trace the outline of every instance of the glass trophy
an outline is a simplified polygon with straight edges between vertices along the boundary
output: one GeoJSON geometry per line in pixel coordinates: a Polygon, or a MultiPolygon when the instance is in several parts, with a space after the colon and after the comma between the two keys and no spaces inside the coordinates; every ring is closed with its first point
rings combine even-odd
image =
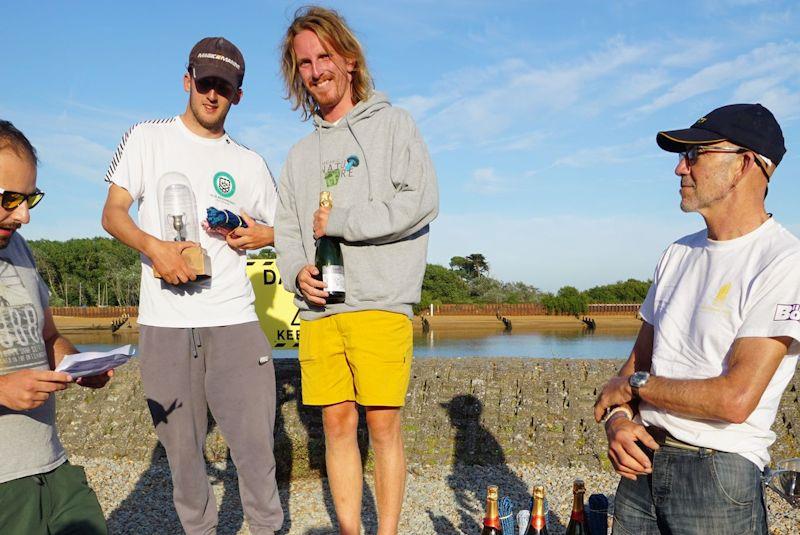
{"type": "Polygon", "coordinates": [[[776,462],[776,470],[768,470],[764,478],[766,484],[774,491],[791,505],[796,508],[800,508],[800,458],[795,458],[776,462]]]}
{"type": "MultiPolygon", "coordinates": [[[[165,173],[158,181],[158,190],[159,213],[162,241],[191,241],[199,244],[199,224],[195,197],[188,179],[185,175],[175,172],[165,173]]],[[[197,274],[198,278],[210,277],[211,273],[210,259],[204,250],[199,246],[185,249],[180,253],[189,266],[197,274]]],[[[154,277],[161,278],[159,273],[154,269],[154,277]]]]}

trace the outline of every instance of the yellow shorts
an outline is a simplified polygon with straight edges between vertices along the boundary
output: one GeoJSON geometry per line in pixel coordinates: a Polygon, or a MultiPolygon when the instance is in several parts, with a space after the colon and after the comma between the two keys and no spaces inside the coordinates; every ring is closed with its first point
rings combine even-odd
{"type": "Polygon", "coordinates": [[[409,382],[413,348],[412,323],[405,314],[373,310],[337,314],[312,321],[301,321],[299,356],[301,368],[303,403],[307,405],[329,405],[347,401],[354,401],[363,406],[403,407],[409,382]]]}

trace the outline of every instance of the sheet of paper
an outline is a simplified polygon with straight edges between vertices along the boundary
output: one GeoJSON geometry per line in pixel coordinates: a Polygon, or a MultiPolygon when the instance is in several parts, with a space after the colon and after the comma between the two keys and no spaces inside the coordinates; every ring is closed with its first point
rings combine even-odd
{"type": "Polygon", "coordinates": [[[80,377],[97,375],[125,364],[130,358],[134,356],[136,350],[129,344],[106,352],[87,352],[69,355],[65,356],[54,371],[66,372],[76,379],[80,377]]]}

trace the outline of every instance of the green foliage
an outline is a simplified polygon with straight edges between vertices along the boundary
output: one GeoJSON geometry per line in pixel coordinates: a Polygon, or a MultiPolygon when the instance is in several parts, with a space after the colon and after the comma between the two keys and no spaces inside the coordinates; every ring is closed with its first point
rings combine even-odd
{"type": "Polygon", "coordinates": [[[248,253],[247,256],[250,259],[274,259],[277,257],[274,249],[269,247],[260,250],[256,253],[248,253]]]}
{"type": "Polygon", "coordinates": [[[541,303],[546,309],[548,314],[563,314],[578,315],[585,314],[588,309],[588,299],[586,295],[570,285],[560,288],[556,295],[549,293],[542,296],[541,303]]]}
{"type": "Polygon", "coordinates": [[[138,304],[140,273],[139,253],[113,239],[97,237],[93,238],[72,239],[64,242],[48,240],[33,240],[28,242],[34,255],[39,273],[50,290],[50,302],[52,306],[103,305],[117,305],[128,306],[138,304]]]}
{"type": "Polygon", "coordinates": [[[431,304],[454,303],[466,303],[470,302],[470,295],[469,286],[456,272],[439,265],[427,264],[424,276],[420,303],[415,307],[417,311],[427,308],[431,304]]]}
{"type": "MultiPolygon", "coordinates": [[[[423,281],[421,300],[415,311],[419,311],[427,308],[431,304],[492,303],[525,303],[538,302],[540,294],[539,289],[521,282],[504,282],[482,275],[483,268],[477,271],[472,271],[471,263],[464,264],[465,257],[453,257],[450,264],[453,269],[448,269],[440,265],[428,264],[423,281]]],[[[488,265],[483,258],[483,263],[488,271],[488,265]]],[[[473,257],[484,255],[469,255],[473,257]]]]}
{"type": "Polygon", "coordinates": [[[483,254],[478,253],[474,253],[465,257],[457,256],[451,257],[450,264],[451,269],[458,273],[464,280],[469,280],[481,277],[488,274],[490,267],[488,262],[483,254]]]}
{"type": "Polygon", "coordinates": [[[613,284],[594,287],[584,292],[591,303],[643,303],[652,282],[651,280],[643,281],[633,279],[629,279],[625,281],[619,281],[613,284]]]}

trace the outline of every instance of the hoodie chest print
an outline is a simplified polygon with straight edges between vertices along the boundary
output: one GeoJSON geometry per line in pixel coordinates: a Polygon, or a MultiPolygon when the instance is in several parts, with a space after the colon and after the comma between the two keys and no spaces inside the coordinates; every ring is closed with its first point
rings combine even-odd
{"type": "Polygon", "coordinates": [[[354,155],[350,155],[345,159],[336,159],[323,161],[322,166],[322,172],[326,187],[333,187],[337,185],[341,177],[353,177],[353,168],[358,167],[360,162],[358,157],[354,155]]]}

